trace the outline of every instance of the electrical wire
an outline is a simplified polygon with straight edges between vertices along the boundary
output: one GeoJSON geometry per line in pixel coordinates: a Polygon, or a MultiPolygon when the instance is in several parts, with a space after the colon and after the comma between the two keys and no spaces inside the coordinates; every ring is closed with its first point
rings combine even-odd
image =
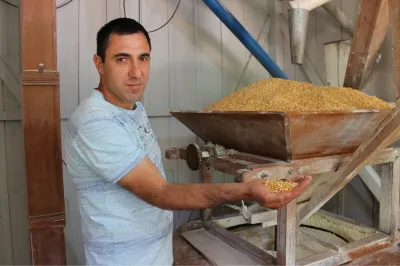
{"type": "MultiPolygon", "coordinates": [[[[62,8],[63,7],[71,3],[73,0],[70,0],[68,1],[63,4],[60,4],[62,5],[56,7],[56,9],[62,8]]],[[[18,8],[19,6],[13,4],[9,2],[4,0],[0,0],[2,2],[11,6],[18,8]]]]}
{"type": "Polygon", "coordinates": [[[126,19],[126,0],[123,0],[123,8],[124,16],[126,19]]]}
{"type": "Polygon", "coordinates": [[[181,0],[179,0],[179,1],[171,17],[170,18],[165,24],[158,28],[154,30],[148,31],[150,33],[157,31],[161,29],[165,26],[171,21],[178,9],[180,4],[181,0]]]}
{"type": "MultiPolygon", "coordinates": [[[[179,1],[173,13],[166,23],[161,26],[158,28],[154,30],[148,31],[148,33],[151,33],[157,31],[161,29],[169,23],[172,19],[176,13],[178,9],[181,2],[181,0],[179,0],[179,1]]],[[[126,1],[124,0],[123,3],[124,13],[124,17],[126,17],[126,1]]],[[[139,23],[141,23],[141,13],[140,0],[139,1],[139,23]]]]}
{"type": "Polygon", "coordinates": [[[56,7],[56,9],[61,8],[71,3],[73,0],[70,0],[68,1],[63,4],[61,4],[61,5],[56,7]]]}

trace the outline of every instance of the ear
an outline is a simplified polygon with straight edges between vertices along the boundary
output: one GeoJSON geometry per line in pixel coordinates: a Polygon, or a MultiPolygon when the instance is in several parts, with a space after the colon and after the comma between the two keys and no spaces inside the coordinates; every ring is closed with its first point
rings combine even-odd
{"type": "Polygon", "coordinates": [[[96,54],[93,57],[93,61],[97,69],[100,74],[104,74],[103,63],[101,57],[96,54]]]}

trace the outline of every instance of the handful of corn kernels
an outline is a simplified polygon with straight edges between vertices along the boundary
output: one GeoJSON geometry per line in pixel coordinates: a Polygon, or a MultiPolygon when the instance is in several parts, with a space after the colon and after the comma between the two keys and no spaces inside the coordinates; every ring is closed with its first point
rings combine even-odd
{"type": "Polygon", "coordinates": [[[271,193],[288,192],[292,191],[298,184],[298,183],[292,181],[274,180],[266,180],[264,184],[265,184],[271,193]]]}

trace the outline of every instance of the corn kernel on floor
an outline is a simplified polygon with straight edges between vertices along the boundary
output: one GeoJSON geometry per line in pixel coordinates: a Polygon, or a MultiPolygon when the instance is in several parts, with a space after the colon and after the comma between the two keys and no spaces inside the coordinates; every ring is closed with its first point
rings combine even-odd
{"type": "Polygon", "coordinates": [[[353,110],[389,110],[393,108],[392,105],[374,96],[370,96],[360,91],[354,89],[343,87],[335,87],[314,85],[310,83],[287,80],[276,78],[270,78],[264,80],[258,81],[231,94],[204,109],[204,111],[277,111],[281,112],[300,111],[330,111],[353,110]]]}

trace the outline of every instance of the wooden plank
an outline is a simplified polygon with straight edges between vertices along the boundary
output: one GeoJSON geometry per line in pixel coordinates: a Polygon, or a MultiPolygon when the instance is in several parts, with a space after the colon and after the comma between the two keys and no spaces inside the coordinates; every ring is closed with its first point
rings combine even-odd
{"type": "MultiPolygon", "coordinates": [[[[195,21],[195,5],[194,0],[187,1],[181,1],[179,8],[169,26],[168,50],[169,56],[169,71],[170,101],[170,109],[177,109],[186,110],[193,109],[197,109],[197,95],[196,70],[196,66],[194,63],[196,60],[196,54],[195,21]]],[[[171,16],[180,0],[168,1],[168,15],[171,16]]],[[[191,133],[187,136],[195,140],[195,134],[191,133]]],[[[185,131],[185,135],[189,132],[185,131]]]]}
{"type": "Polygon", "coordinates": [[[0,121],[17,121],[22,119],[22,114],[20,110],[16,110],[14,111],[0,111],[0,121]]]}
{"type": "Polygon", "coordinates": [[[389,247],[381,250],[377,252],[372,253],[360,258],[353,261],[346,265],[398,265],[398,264],[400,260],[400,243],[396,243],[389,247]]]}
{"type": "Polygon", "coordinates": [[[338,252],[333,251],[329,251],[309,256],[305,258],[300,259],[296,261],[296,265],[305,265],[309,266],[314,265],[318,266],[339,265],[353,260],[376,251],[383,249],[389,246],[391,241],[389,236],[382,234],[377,234],[349,244],[348,244],[340,248],[338,252]]]}
{"type": "Polygon", "coordinates": [[[328,86],[338,86],[339,82],[338,81],[339,72],[338,65],[339,57],[338,59],[339,51],[338,43],[334,42],[335,43],[329,43],[324,45],[324,49],[325,69],[325,78],[328,86]]]}
{"type": "MultiPolygon", "coordinates": [[[[169,70],[170,104],[171,109],[196,109],[198,104],[197,93],[196,57],[195,14],[195,0],[180,1],[179,9],[169,24],[168,34],[169,70]]],[[[172,182],[177,183],[199,183],[199,178],[198,173],[189,169],[185,161],[180,161],[174,162],[170,161],[165,163],[169,170],[172,182]]],[[[179,146],[187,146],[188,144],[196,142],[196,136],[187,128],[172,117],[168,117],[170,126],[170,143],[172,147],[179,146]]],[[[200,211],[196,210],[183,210],[174,212],[175,226],[177,227],[191,220],[196,219],[200,216],[200,211]]],[[[179,0],[168,1],[168,18],[172,15],[176,8],[179,0]]]]}
{"type": "Polygon", "coordinates": [[[221,36],[221,22],[203,2],[204,1],[195,1],[195,28],[196,52],[197,94],[198,108],[204,108],[223,98],[222,81],[222,59],[221,36]]]}
{"type": "Polygon", "coordinates": [[[373,72],[373,68],[376,62],[378,52],[385,37],[389,26],[389,15],[388,0],[360,0],[360,8],[355,27],[354,36],[352,43],[344,81],[344,86],[361,90],[366,82],[371,76],[373,72]]]}
{"type": "MultiPolygon", "coordinates": [[[[22,133],[21,122],[5,122],[5,146],[7,178],[8,187],[7,188],[9,211],[10,229],[11,241],[7,243],[9,248],[12,252],[12,260],[14,265],[28,265],[32,264],[31,257],[29,231],[27,225],[28,220],[25,177],[23,140],[22,133]]],[[[20,45],[19,14],[19,9],[13,7],[2,3],[2,20],[0,25],[3,33],[1,38],[3,59],[9,68],[14,77],[20,77],[19,61],[20,57],[20,45]]],[[[21,104],[14,96],[3,82],[3,99],[5,112],[21,109],[21,104]]]]}
{"type": "MultiPolygon", "coordinates": [[[[257,0],[253,1],[243,1],[243,20],[240,21],[246,29],[264,50],[272,57],[270,48],[269,47],[269,38],[271,23],[270,15],[267,6],[269,1],[257,0]]],[[[240,73],[239,79],[234,88],[235,91],[257,81],[271,77],[268,72],[261,64],[242,43],[245,50],[245,64],[243,68],[238,70],[240,73]]]]}
{"type": "Polygon", "coordinates": [[[233,248],[217,237],[213,235],[207,231],[203,229],[185,232],[181,235],[194,246],[202,255],[206,257],[209,262],[213,265],[258,265],[258,263],[252,260],[233,248]]]}
{"type": "MultiPolygon", "coordinates": [[[[341,156],[330,156],[308,159],[297,160],[290,163],[279,163],[264,165],[262,165],[258,168],[254,169],[250,172],[238,172],[235,181],[238,182],[247,182],[259,177],[263,173],[267,175],[271,178],[277,177],[282,178],[290,178],[296,173],[304,175],[311,175],[323,173],[335,172],[342,165],[350,159],[351,155],[346,154],[341,156]]],[[[399,156],[400,150],[396,149],[386,149],[378,152],[376,156],[367,164],[372,165],[395,161],[399,156]]]]}
{"type": "Polygon", "coordinates": [[[173,265],[179,266],[190,265],[194,265],[211,266],[210,262],[203,256],[192,246],[183,238],[179,231],[175,231],[173,234],[173,253],[174,261],[173,265]]]}
{"type": "Polygon", "coordinates": [[[143,102],[149,115],[165,115],[169,114],[170,106],[170,85],[168,81],[170,76],[169,61],[169,42],[168,40],[170,23],[174,23],[173,20],[167,25],[161,29],[154,32],[150,32],[162,26],[169,18],[168,5],[168,1],[151,0],[141,1],[142,23],[149,32],[152,43],[150,74],[146,90],[144,91],[143,102]]]}
{"type": "Polygon", "coordinates": [[[52,0],[40,1],[21,0],[20,5],[21,14],[22,68],[22,81],[23,91],[22,96],[23,128],[26,176],[29,223],[33,264],[66,264],[66,257],[64,233],[65,217],[64,197],[62,171],[61,135],[59,76],[57,69],[56,7],[56,2],[52,0]],[[38,72],[38,63],[44,64],[44,72],[38,72]]]}
{"type": "Polygon", "coordinates": [[[371,166],[366,166],[359,174],[359,175],[363,182],[368,188],[377,200],[378,200],[379,202],[381,193],[380,194],[381,186],[381,178],[371,166]]]}
{"type": "MultiPolygon", "coordinates": [[[[73,110],[79,105],[79,31],[81,30],[79,27],[79,1],[73,1],[62,8],[57,9],[57,57],[61,59],[57,61],[57,67],[61,73],[60,78],[60,100],[61,118],[69,118],[73,110]]],[[[65,3],[65,1],[58,0],[57,5],[65,3]]]]}
{"type": "Polygon", "coordinates": [[[271,19],[270,29],[270,33],[267,38],[268,38],[268,51],[271,56],[278,66],[282,68],[284,64],[283,51],[282,43],[284,43],[283,34],[281,30],[282,25],[281,24],[282,2],[274,1],[267,1],[267,12],[271,19]]]}
{"type": "Polygon", "coordinates": [[[3,60],[4,59],[0,58],[0,77],[4,82],[10,90],[16,99],[20,102],[21,100],[21,89],[20,84],[9,68],[3,60]]]}
{"type": "Polygon", "coordinates": [[[385,117],[380,125],[372,133],[359,147],[352,155],[348,161],[342,166],[340,168],[328,186],[318,194],[317,194],[312,198],[307,206],[302,211],[300,215],[300,223],[306,219],[321,207],[352,179],[360,170],[370,163],[375,156],[383,149],[386,147],[389,140],[393,140],[393,137],[398,135],[400,123],[400,105],[396,105],[396,107],[385,117]]]}
{"type": "MultiPolygon", "coordinates": [[[[342,40],[341,35],[341,27],[339,23],[330,15],[322,7],[317,8],[312,11],[315,15],[315,50],[311,50],[314,56],[312,59],[315,68],[319,76],[320,76],[324,83],[326,83],[324,72],[326,63],[322,58],[324,58],[324,44],[328,43],[335,42],[342,40]]],[[[340,5],[340,1],[335,0],[328,3],[334,7],[338,7],[340,5]]]]}
{"type": "MultiPolygon", "coordinates": [[[[283,0],[281,4],[282,15],[280,17],[281,21],[280,25],[280,29],[283,37],[283,43],[282,47],[283,53],[283,68],[285,72],[290,80],[296,80],[296,69],[301,66],[291,64],[291,57],[290,41],[289,36],[289,30],[287,21],[288,21],[289,0],[283,0]]],[[[306,54],[304,57],[304,61],[306,61],[306,54]]]]}
{"type": "Polygon", "coordinates": [[[248,257],[262,265],[275,265],[275,258],[259,248],[237,235],[219,226],[213,222],[207,222],[203,224],[206,230],[220,239],[236,250],[237,250],[248,257]]]}
{"type": "MultiPolygon", "coordinates": [[[[20,37],[21,39],[19,22],[20,14],[19,9],[9,5],[2,2],[3,16],[3,22],[1,26],[3,27],[3,33],[2,40],[3,44],[2,59],[11,72],[12,75],[18,80],[20,80],[21,74],[21,63],[20,65],[21,52],[17,44],[21,44],[20,37]]],[[[18,6],[19,4],[19,0],[14,0],[10,3],[13,3],[18,6]]]]}
{"type": "MultiPolygon", "coordinates": [[[[388,0],[389,4],[389,12],[391,33],[392,47],[393,69],[400,70],[400,1],[394,0],[388,0]]],[[[395,85],[396,99],[400,99],[400,75],[394,72],[394,81],[395,85]]]]}
{"type": "Polygon", "coordinates": [[[79,45],[78,50],[85,52],[79,54],[79,104],[92,93],[92,89],[97,88],[99,83],[99,75],[93,61],[93,55],[96,54],[96,35],[98,31],[106,22],[106,0],[87,0],[83,1],[77,1],[79,4],[79,45]],[[91,15],[93,14],[98,14],[95,16],[91,15]]]}
{"type": "MultiPolygon", "coordinates": [[[[25,164],[24,155],[22,124],[18,121],[6,122],[5,134],[6,152],[7,156],[6,160],[7,164],[6,167],[7,171],[9,204],[10,214],[11,232],[12,242],[9,243],[13,251],[13,261],[15,265],[32,265],[31,257],[30,236],[29,229],[27,225],[29,221],[26,191],[25,171],[24,162],[25,164]]],[[[14,104],[19,104],[13,96],[9,95],[9,104],[11,104],[11,99],[15,101],[14,104]]]]}
{"type": "Polygon", "coordinates": [[[380,206],[379,225],[379,230],[385,234],[394,235],[398,230],[398,226],[399,196],[399,189],[400,181],[399,183],[400,173],[400,161],[396,160],[395,162],[382,165],[381,190],[380,206]]]}
{"type": "Polygon", "coordinates": [[[277,230],[278,234],[277,239],[277,264],[282,265],[296,265],[296,244],[297,214],[296,209],[297,205],[295,200],[289,203],[281,209],[277,210],[277,230]]]}
{"type": "Polygon", "coordinates": [[[305,230],[305,228],[299,228],[299,232],[300,232],[308,237],[313,241],[331,250],[334,250],[338,247],[326,241],[323,236],[322,236],[314,231],[310,230],[305,230]]]}
{"type": "MultiPolygon", "coordinates": [[[[11,233],[10,212],[7,174],[6,149],[6,139],[5,122],[0,121],[0,237],[0,265],[13,265],[13,259],[12,238],[11,233]]],[[[1,117],[1,113],[4,108],[3,86],[3,82],[0,78],[0,119],[1,117]]],[[[3,19],[3,10],[1,5],[0,7],[0,23],[3,19]]],[[[0,39],[3,35],[3,27],[0,27],[0,39]]],[[[0,56],[2,53],[2,42],[0,41],[0,56]]]]}
{"type": "MultiPolygon", "coordinates": [[[[228,28],[223,22],[221,25],[221,36],[222,58],[222,80],[223,96],[226,96],[234,92],[241,75],[241,71],[242,71],[248,58],[246,55],[246,48],[241,42],[228,28]]],[[[244,0],[226,0],[221,2],[238,21],[243,25],[245,25],[244,0]]]]}

